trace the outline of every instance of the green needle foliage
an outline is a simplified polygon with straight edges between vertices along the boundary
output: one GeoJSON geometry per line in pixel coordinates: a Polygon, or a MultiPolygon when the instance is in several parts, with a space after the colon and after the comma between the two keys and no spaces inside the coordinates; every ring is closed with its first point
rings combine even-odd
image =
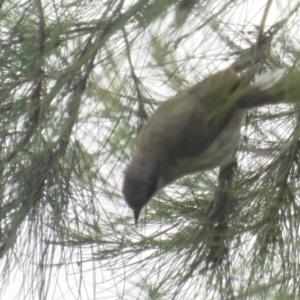
{"type": "Polygon", "coordinates": [[[296,299],[300,296],[299,283],[299,232],[300,210],[299,192],[300,114],[298,100],[300,96],[299,21],[297,1],[286,1],[284,7],[275,1],[178,1],[174,0],[40,1],[23,1],[7,0],[0,3],[0,250],[2,278],[0,288],[4,299],[11,290],[18,299],[296,299]],[[133,151],[138,130],[160,102],[235,62],[251,58],[261,64],[261,73],[282,67],[286,74],[271,90],[268,103],[275,103],[280,96],[284,104],[263,107],[249,111],[244,121],[241,144],[236,154],[235,163],[215,170],[185,177],[157,194],[149,205],[139,225],[135,228],[132,216],[121,195],[123,171],[133,151]]]}

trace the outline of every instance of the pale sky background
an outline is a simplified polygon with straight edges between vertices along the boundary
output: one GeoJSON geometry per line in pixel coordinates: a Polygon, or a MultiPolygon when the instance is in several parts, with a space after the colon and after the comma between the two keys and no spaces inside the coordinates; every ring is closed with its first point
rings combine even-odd
{"type": "MultiPolygon", "coordinates": [[[[51,284],[47,300],[74,299],[80,299],[84,300],[93,299],[147,299],[141,290],[128,282],[123,282],[123,277],[126,272],[134,272],[134,265],[124,268],[118,269],[112,264],[109,268],[103,267],[97,262],[86,262],[80,265],[77,263],[76,250],[73,254],[73,264],[59,268],[53,268],[50,275],[51,280],[51,284]],[[127,295],[123,297],[124,291],[129,291],[127,295]],[[77,293],[80,289],[80,295],[77,293]]],[[[264,5],[267,1],[253,1],[239,6],[235,13],[230,19],[230,24],[248,24],[246,28],[251,29],[252,25],[259,25],[262,17],[264,5]]],[[[8,300],[18,298],[39,299],[38,294],[29,296],[24,293],[21,297],[18,293],[23,281],[27,274],[24,274],[21,269],[15,269],[15,276],[11,276],[11,282],[8,287],[3,298],[8,300]]],[[[293,8],[288,6],[286,1],[274,1],[271,7],[266,24],[267,28],[286,16],[289,10],[293,8]]],[[[149,73],[149,81],[145,85],[152,90],[153,95],[156,93],[157,98],[164,98],[172,95],[173,91],[167,88],[162,88],[162,82],[157,82],[153,76],[149,73]]],[[[117,202],[119,206],[114,206],[112,210],[117,209],[118,214],[127,218],[129,211],[124,202],[120,200],[117,202]]],[[[181,46],[179,52],[184,57],[188,48],[199,44],[197,40],[193,46],[193,40],[190,40],[181,46]]],[[[121,180],[116,180],[116,190],[121,197],[121,180]]],[[[91,257],[91,250],[96,251],[97,247],[93,248],[86,247],[87,257],[91,257]]],[[[150,234],[145,228],[139,228],[143,235],[150,234]]],[[[205,61],[200,62],[207,71],[211,68],[205,66],[205,61]]],[[[111,208],[111,204],[109,200],[106,204],[109,211],[111,208]]],[[[160,28],[160,30],[168,30],[167,22],[165,28],[160,28]]],[[[173,19],[172,13],[170,13],[169,21],[173,19]]],[[[226,61],[219,68],[226,67],[226,61]]],[[[77,256],[80,259],[85,256],[81,254],[77,256]]],[[[138,279],[142,274],[140,273],[135,275],[138,279]]],[[[121,175],[123,170],[117,170],[121,175]]],[[[136,256],[136,261],[142,257],[136,256]]],[[[200,67],[197,71],[201,72],[200,67]]]]}

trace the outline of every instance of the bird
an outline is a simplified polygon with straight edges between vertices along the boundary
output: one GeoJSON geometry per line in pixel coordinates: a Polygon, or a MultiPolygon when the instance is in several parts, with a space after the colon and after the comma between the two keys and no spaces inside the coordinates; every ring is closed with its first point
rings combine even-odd
{"type": "Polygon", "coordinates": [[[227,68],[211,75],[187,89],[164,101],[147,120],[140,131],[137,138],[136,147],[131,159],[124,172],[123,193],[126,202],[133,211],[135,224],[137,224],[142,209],[158,191],[182,177],[190,174],[215,168],[227,162],[236,150],[239,144],[243,117],[249,108],[260,106],[263,98],[266,103],[279,102],[278,98],[266,97],[266,92],[284,75],[284,70],[280,69],[266,73],[253,83],[255,76],[261,68],[260,64],[247,61],[234,64],[227,68]]]}

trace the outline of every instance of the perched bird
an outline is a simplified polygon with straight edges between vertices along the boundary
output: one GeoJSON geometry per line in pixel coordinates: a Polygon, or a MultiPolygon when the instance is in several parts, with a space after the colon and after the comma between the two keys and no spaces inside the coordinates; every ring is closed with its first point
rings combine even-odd
{"type": "Polygon", "coordinates": [[[137,223],[141,210],[150,200],[156,192],[185,175],[214,168],[224,163],[238,147],[243,117],[248,108],[261,105],[260,100],[263,96],[264,91],[268,89],[283,76],[283,71],[279,70],[266,74],[256,83],[250,85],[259,69],[260,65],[256,64],[247,69],[247,63],[234,65],[209,77],[163,102],[146,122],[139,133],[135,151],[130,162],[125,171],[123,190],[125,200],[134,212],[134,218],[137,223]],[[249,96],[252,92],[253,105],[249,96]]]}

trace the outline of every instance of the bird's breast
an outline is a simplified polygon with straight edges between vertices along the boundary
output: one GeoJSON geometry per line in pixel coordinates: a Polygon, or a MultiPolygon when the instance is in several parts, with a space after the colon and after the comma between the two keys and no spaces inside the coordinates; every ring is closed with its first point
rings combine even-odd
{"type": "Polygon", "coordinates": [[[169,168],[168,172],[165,177],[165,185],[185,175],[214,168],[223,164],[230,159],[230,157],[234,152],[237,148],[240,140],[240,132],[242,121],[245,111],[239,110],[234,113],[231,117],[229,121],[225,124],[218,135],[211,144],[202,152],[197,155],[182,159],[175,162],[173,166],[169,168]]]}

